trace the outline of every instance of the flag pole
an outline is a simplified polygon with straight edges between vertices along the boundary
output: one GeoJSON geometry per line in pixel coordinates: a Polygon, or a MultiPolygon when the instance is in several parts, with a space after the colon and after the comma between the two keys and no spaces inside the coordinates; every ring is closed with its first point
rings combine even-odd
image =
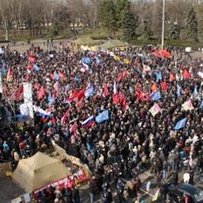
{"type": "Polygon", "coordinates": [[[164,47],[164,39],[165,25],[165,0],[163,0],[162,7],[162,27],[161,42],[161,49],[165,48],[164,47]]]}

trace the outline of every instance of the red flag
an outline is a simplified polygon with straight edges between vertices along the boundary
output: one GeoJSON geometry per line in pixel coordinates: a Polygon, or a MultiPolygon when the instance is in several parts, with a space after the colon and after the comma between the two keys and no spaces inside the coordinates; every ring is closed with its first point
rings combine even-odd
{"type": "Polygon", "coordinates": [[[78,101],[80,101],[83,97],[84,99],[85,93],[85,89],[86,88],[82,89],[78,92],[77,97],[78,101]]]}
{"type": "Polygon", "coordinates": [[[127,75],[128,77],[128,72],[129,71],[125,70],[122,72],[118,73],[117,78],[117,82],[121,81],[122,80],[126,79],[127,75]]]}
{"type": "Polygon", "coordinates": [[[120,102],[119,94],[118,93],[114,93],[116,94],[113,94],[113,99],[112,97],[113,101],[113,105],[114,104],[118,105],[120,102]]]}
{"type": "Polygon", "coordinates": [[[84,102],[84,97],[82,98],[78,101],[76,101],[76,106],[79,110],[80,109],[84,106],[83,100],[84,102]]]}
{"type": "Polygon", "coordinates": [[[20,100],[23,93],[23,86],[21,86],[16,90],[15,91],[12,95],[11,98],[15,101],[19,101],[20,100]]]}
{"type": "Polygon", "coordinates": [[[65,112],[65,113],[61,119],[61,123],[64,124],[66,123],[68,119],[70,114],[69,109],[65,112]]]}
{"type": "Polygon", "coordinates": [[[125,110],[127,106],[127,101],[123,93],[119,92],[121,93],[117,93],[113,95],[113,104],[114,104],[122,106],[123,109],[125,110]]]}
{"type": "Polygon", "coordinates": [[[171,58],[172,54],[171,56],[171,53],[164,49],[162,50],[154,50],[156,51],[152,52],[152,56],[153,55],[157,57],[164,58],[171,58]]]}
{"type": "Polygon", "coordinates": [[[50,73],[50,76],[51,80],[54,80],[54,74],[52,73],[50,73]]]}
{"type": "Polygon", "coordinates": [[[62,82],[63,80],[64,82],[65,76],[63,72],[59,72],[59,78],[62,82]]]}
{"type": "Polygon", "coordinates": [[[78,91],[74,90],[73,90],[68,99],[69,103],[70,102],[74,101],[77,97],[78,91]]]}
{"type": "Polygon", "coordinates": [[[167,92],[168,85],[166,81],[164,80],[165,81],[161,82],[161,85],[162,91],[167,92]]]}
{"type": "Polygon", "coordinates": [[[39,83],[34,83],[34,89],[37,90],[41,87],[40,86],[39,83]]]}
{"type": "Polygon", "coordinates": [[[129,74],[127,70],[124,70],[122,74],[123,74],[123,79],[127,79],[126,78],[128,75],[129,74]]]}
{"type": "Polygon", "coordinates": [[[109,94],[109,90],[107,84],[104,84],[103,86],[102,95],[103,97],[107,97],[109,94]]]}
{"type": "Polygon", "coordinates": [[[142,92],[140,88],[138,87],[135,91],[135,96],[137,100],[141,100],[142,94],[142,92]]]}
{"type": "Polygon", "coordinates": [[[58,81],[56,81],[53,86],[55,91],[56,91],[56,96],[60,95],[59,94],[59,88],[60,86],[58,81]]]}
{"type": "Polygon", "coordinates": [[[183,72],[182,77],[183,75],[183,79],[188,79],[192,76],[191,75],[187,69],[186,68],[183,72]]]}
{"type": "Polygon", "coordinates": [[[33,64],[28,64],[27,68],[28,72],[31,72],[33,69],[33,64]]]}
{"type": "Polygon", "coordinates": [[[51,122],[52,124],[56,124],[56,119],[53,117],[52,116],[51,122]]]}
{"type": "Polygon", "coordinates": [[[135,94],[136,99],[139,101],[149,101],[150,98],[148,93],[143,92],[140,87],[137,87],[135,94]]]}
{"type": "Polygon", "coordinates": [[[9,68],[7,72],[7,80],[6,78],[7,82],[11,82],[13,79],[13,72],[11,68],[9,68]]]}
{"type": "Polygon", "coordinates": [[[85,93],[85,88],[82,89],[78,91],[73,91],[69,98],[68,99],[69,102],[76,101],[74,102],[79,102],[83,97],[84,99],[85,93]]]}
{"type": "Polygon", "coordinates": [[[141,100],[144,101],[149,101],[150,99],[150,97],[148,93],[146,93],[142,92],[141,100]]]}
{"type": "Polygon", "coordinates": [[[169,77],[169,81],[173,81],[175,78],[174,74],[172,73],[170,73],[169,77]]]}
{"type": "Polygon", "coordinates": [[[122,80],[123,78],[123,73],[121,72],[119,73],[118,73],[116,81],[118,82],[122,80]]]}
{"type": "Polygon", "coordinates": [[[29,55],[28,60],[30,63],[35,63],[36,61],[36,57],[34,56],[30,56],[29,55]]]}
{"type": "Polygon", "coordinates": [[[125,112],[127,105],[127,100],[123,93],[120,93],[120,104],[125,112]]]}
{"type": "Polygon", "coordinates": [[[75,121],[74,124],[72,124],[69,130],[69,131],[71,134],[75,134],[76,131],[78,127],[77,121],[75,121]]]}

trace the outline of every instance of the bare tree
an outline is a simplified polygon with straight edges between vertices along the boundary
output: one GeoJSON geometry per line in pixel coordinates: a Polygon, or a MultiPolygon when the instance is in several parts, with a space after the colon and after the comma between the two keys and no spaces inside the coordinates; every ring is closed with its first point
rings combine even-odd
{"type": "Polygon", "coordinates": [[[36,1],[34,0],[26,0],[24,6],[23,11],[24,15],[24,19],[23,19],[30,32],[30,36],[37,36],[41,35],[42,29],[44,25],[44,22],[45,18],[44,18],[46,10],[45,11],[46,5],[47,7],[46,1],[42,0],[38,0],[36,4],[36,1]]]}
{"type": "Polygon", "coordinates": [[[11,28],[12,24],[12,22],[14,14],[14,10],[12,6],[11,6],[13,2],[11,1],[13,0],[0,0],[0,10],[1,20],[2,26],[5,32],[5,40],[8,40],[9,38],[9,29],[11,28]]]}

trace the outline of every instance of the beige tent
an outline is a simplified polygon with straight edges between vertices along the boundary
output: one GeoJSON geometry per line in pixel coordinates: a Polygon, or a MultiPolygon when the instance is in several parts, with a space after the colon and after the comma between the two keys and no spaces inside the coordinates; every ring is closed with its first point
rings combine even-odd
{"type": "Polygon", "coordinates": [[[53,181],[58,180],[66,176],[71,175],[67,168],[64,166],[62,162],[54,158],[52,158],[47,155],[40,152],[38,152],[33,156],[29,158],[20,160],[18,165],[12,175],[13,179],[23,188],[24,188],[26,192],[31,192],[35,190],[48,184],[53,181]]]}

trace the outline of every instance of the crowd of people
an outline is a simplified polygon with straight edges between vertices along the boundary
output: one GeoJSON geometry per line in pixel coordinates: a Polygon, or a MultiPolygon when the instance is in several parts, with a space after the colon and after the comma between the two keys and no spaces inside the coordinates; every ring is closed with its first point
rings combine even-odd
{"type": "MultiPolygon", "coordinates": [[[[51,140],[55,140],[69,154],[77,157],[90,168],[92,175],[89,186],[90,203],[94,202],[100,193],[104,203],[117,202],[128,202],[128,198],[139,197],[141,181],[138,176],[140,172],[147,170],[156,175],[158,184],[166,180],[170,172],[174,172],[174,183],[178,182],[178,171],[184,169],[191,174],[195,171],[202,172],[203,164],[203,86],[201,74],[203,63],[202,58],[193,58],[182,50],[172,48],[167,50],[167,55],[154,55],[158,52],[156,47],[148,46],[140,48],[130,47],[111,51],[100,50],[95,52],[91,51],[73,50],[70,46],[61,44],[59,49],[44,51],[39,47],[32,46],[25,54],[7,50],[1,57],[2,92],[1,97],[1,123],[0,144],[0,162],[12,161],[14,169],[20,159],[31,156],[38,151],[46,151],[51,144],[51,140]],[[23,102],[23,82],[31,82],[33,90],[33,104],[44,111],[34,111],[34,124],[30,125],[29,118],[23,117],[20,107],[23,102]],[[131,190],[127,189],[124,180],[132,180],[133,186],[131,190]],[[112,183],[116,193],[112,193],[112,183]]],[[[55,202],[81,202],[78,189],[72,191],[65,189],[57,193],[52,187],[49,193],[42,191],[38,196],[38,202],[50,202],[49,196],[55,202]]],[[[194,184],[191,177],[190,183],[194,184]]]]}

